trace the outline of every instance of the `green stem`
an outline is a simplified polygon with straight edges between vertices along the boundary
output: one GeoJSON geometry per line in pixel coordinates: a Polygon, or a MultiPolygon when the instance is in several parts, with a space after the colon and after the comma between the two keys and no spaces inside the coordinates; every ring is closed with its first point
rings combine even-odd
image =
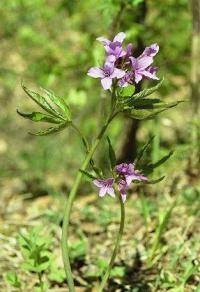
{"type": "Polygon", "coordinates": [[[43,284],[42,277],[42,273],[39,272],[38,274],[39,284],[42,291],[43,291],[43,284]]]}
{"type": "Polygon", "coordinates": [[[125,212],[124,203],[123,203],[121,195],[119,194],[120,205],[121,213],[121,218],[120,225],[118,233],[116,240],[115,246],[113,252],[111,256],[110,262],[105,273],[103,277],[100,285],[98,291],[99,292],[103,291],[103,290],[110,275],[110,273],[112,269],[115,259],[119,249],[121,239],[123,234],[125,219],[125,212]]]}
{"type": "MultiPolygon", "coordinates": [[[[61,245],[62,249],[62,254],[64,266],[68,284],[68,287],[70,292],[74,292],[75,291],[73,278],[72,273],[69,256],[68,238],[69,230],[69,225],[70,215],[73,203],[80,184],[83,174],[79,171],[75,179],[75,181],[69,195],[67,200],[66,200],[64,213],[62,231],[61,245]]],[[[103,137],[106,130],[112,120],[117,114],[117,113],[111,115],[97,137],[86,156],[84,161],[80,168],[80,169],[85,170],[87,167],[94,153],[102,138],[103,137]]]]}

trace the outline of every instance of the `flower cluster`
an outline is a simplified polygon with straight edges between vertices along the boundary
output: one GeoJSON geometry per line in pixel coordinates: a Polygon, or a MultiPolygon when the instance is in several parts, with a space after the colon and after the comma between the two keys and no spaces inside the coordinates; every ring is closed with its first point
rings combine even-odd
{"type": "Polygon", "coordinates": [[[122,44],[126,36],[124,32],[120,32],[114,37],[113,42],[103,37],[97,38],[103,45],[107,54],[105,62],[102,67],[93,67],[88,70],[88,75],[94,78],[101,78],[101,84],[105,91],[111,88],[114,78],[118,79],[117,84],[121,87],[125,87],[131,84],[140,82],[143,78],[148,79],[152,79],[156,80],[160,79],[156,76],[157,68],[152,65],[154,56],[158,53],[159,47],[156,43],[149,46],[145,48],[144,52],[137,58],[133,56],[133,46],[130,42],[124,50],[122,44]]]}
{"type": "Polygon", "coordinates": [[[134,165],[135,164],[131,164],[121,163],[115,167],[116,176],[115,180],[114,178],[102,179],[97,179],[93,180],[93,182],[96,186],[100,188],[99,195],[101,197],[105,196],[106,193],[112,197],[115,197],[114,183],[116,183],[119,191],[122,197],[123,202],[125,202],[127,196],[126,192],[130,185],[133,180],[142,181],[148,181],[147,177],[141,175],[138,170],[135,170],[134,165]]]}

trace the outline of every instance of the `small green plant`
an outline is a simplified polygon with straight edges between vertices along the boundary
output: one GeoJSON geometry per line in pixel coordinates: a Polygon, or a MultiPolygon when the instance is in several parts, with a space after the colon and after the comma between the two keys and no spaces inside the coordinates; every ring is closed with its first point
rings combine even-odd
{"type": "Polygon", "coordinates": [[[40,226],[31,229],[25,234],[20,233],[19,239],[20,249],[24,259],[24,262],[22,263],[22,267],[24,270],[32,273],[36,273],[38,277],[38,281],[35,286],[38,292],[39,291],[46,291],[47,285],[46,281],[44,283],[43,275],[45,271],[49,268],[51,260],[51,254],[49,248],[50,239],[46,237],[42,235],[41,236],[42,229],[40,226]]]}
{"type": "Polygon", "coordinates": [[[16,272],[11,271],[7,273],[5,277],[5,279],[9,285],[19,290],[20,291],[22,291],[22,284],[20,279],[16,272]]]}

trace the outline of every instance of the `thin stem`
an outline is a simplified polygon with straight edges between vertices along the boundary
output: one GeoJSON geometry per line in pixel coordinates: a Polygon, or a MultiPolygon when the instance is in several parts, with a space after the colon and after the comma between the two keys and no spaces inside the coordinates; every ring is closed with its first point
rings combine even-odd
{"type": "MultiPolygon", "coordinates": [[[[79,171],[75,179],[75,181],[69,195],[67,200],[66,200],[64,213],[62,231],[62,235],[61,242],[63,261],[69,289],[70,292],[74,292],[75,291],[73,278],[72,273],[69,256],[68,236],[69,232],[69,225],[70,215],[73,203],[80,184],[82,177],[83,173],[79,171]]],[[[80,168],[84,171],[86,169],[91,159],[105,132],[110,123],[117,114],[118,113],[113,113],[115,114],[110,115],[106,123],[101,130],[86,156],[84,161],[80,168]]]]}
{"type": "Polygon", "coordinates": [[[43,291],[43,287],[42,274],[40,271],[38,274],[39,284],[42,291],[43,291]]]}
{"type": "Polygon", "coordinates": [[[84,146],[86,148],[86,152],[90,151],[89,150],[89,146],[88,143],[86,139],[82,133],[74,123],[71,124],[71,125],[81,138],[84,146]]]}
{"type": "Polygon", "coordinates": [[[110,262],[105,273],[103,277],[100,285],[98,291],[99,292],[103,291],[104,288],[109,277],[117,254],[120,246],[120,242],[123,234],[125,219],[125,212],[124,203],[123,203],[121,195],[119,193],[120,206],[121,212],[121,216],[120,225],[118,233],[116,240],[115,246],[113,252],[111,256],[110,262]]]}

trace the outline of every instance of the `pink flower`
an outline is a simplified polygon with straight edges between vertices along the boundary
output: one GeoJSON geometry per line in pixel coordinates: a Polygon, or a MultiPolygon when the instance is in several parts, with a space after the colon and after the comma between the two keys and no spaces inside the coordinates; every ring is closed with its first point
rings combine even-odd
{"type": "Polygon", "coordinates": [[[120,179],[118,186],[118,189],[122,197],[123,204],[126,200],[126,196],[127,197],[126,191],[128,188],[128,186],[126,180],[120,179]]]}
{"type": "Polygon", "coordinates": [[[115,197],[115,195],[113,187],[114,180],[113,178],[109,178],[104,180],[102,179],[97,179],[93,180],[93,182],[96,186],[100,188],[99,195],[100,197],[104,197],[107,192],[111,197],[115,197]]]}
{"type": "Polygon", "coordinates": [[[147,177],[143,176],[139,174],[139,171],[134,169],[134,164],[130,164],[122,163],[116,166],[116,171],[125,178],[127,185],[129,186],[133,180],[143,181],[147,181],[148,180],[147,177]]]}
{"type": "Polygon", "coordinates": [[[126,51],[124,51],[122,47],[122,43],[126,36],[125,33],[121,32],[114,37],[113,41],[111,41],[103,37],[100,37],[96,39],[101,42],[104,46],[106,51],[108,54],[109,55],[111,55],[115,57],[115,60],[126,55],[126,51]]]}
{"type": "Polygon", "coordinates": [[[116,78],[118,79],[122,78],[125,74],[126,73],[122,70],[115,67],[113,62],[109,61],[112,59],[110,58],[108,62],[107,60],[105,64],[102,68],[94,67],[90,68],[88,72],[88,75],[94,78],[101,78],[101,83],[104,90],[107,90],[111,88],[112,84],[112,79],[116,78]]]}

